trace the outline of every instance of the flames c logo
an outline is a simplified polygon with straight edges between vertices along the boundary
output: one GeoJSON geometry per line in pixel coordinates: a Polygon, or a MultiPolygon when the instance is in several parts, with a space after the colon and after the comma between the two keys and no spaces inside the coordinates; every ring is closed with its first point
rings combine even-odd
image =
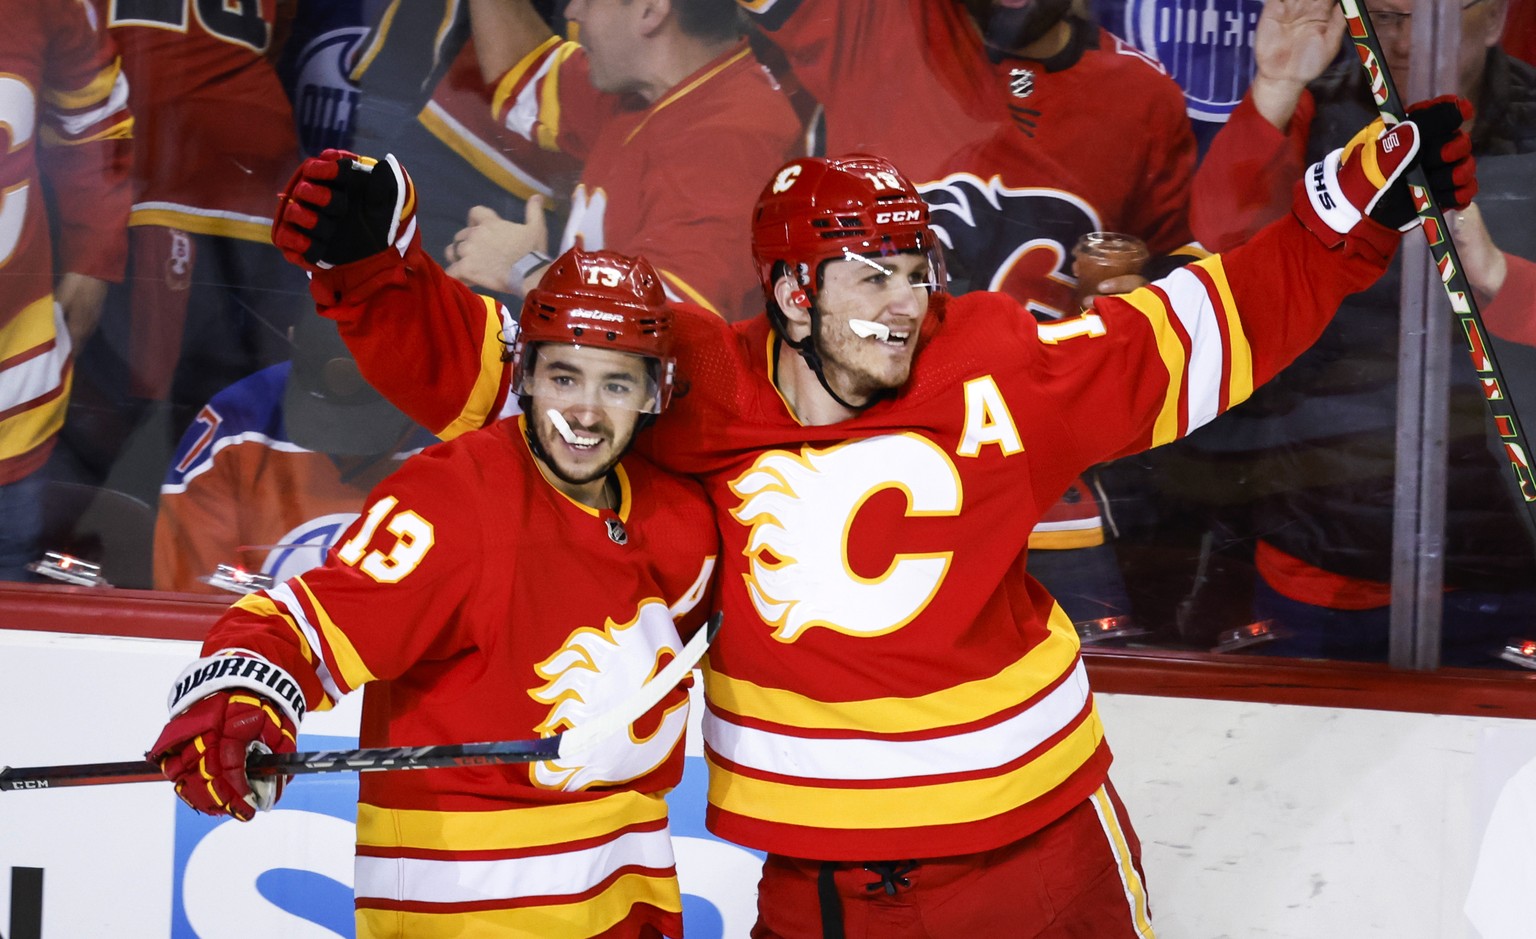
{"type": "MultiPolygon", "coordinates": [[[[557,652],[534,668],[548,683],[528,693],[537,701],[550,705],[550,711],[536,731],[550,734],[577,726],[611,710],[659,670],[662,653],[678,654],[683,645],[674,627],[672,614],[661,600],[642,601],[634,620],[623,625],[608,621],[602,629],[584,627],[576,629],[557,652]]],[[[633,730],[602,741],[578,763],[548,761],[532,764],[533,782],[543,788],[576,791],[596,785],[616,784],[639,778],[659,768],[681,740],[686,727],[689,702],[685,696],[665,712],[657,729],[643,740],[633,730]]]]}
{"type": "Polygon", "coordinates": [[[769,450],[729,486],[741,501],[730,514],[751,529],[746,550],[750,557],[747,587],[757,611],[779,641],[791,642],[815,626],[855,636],[877,636],[899,629],[919,614],[935,596],[949,569],[952,553],[895,554],[884,574],[869,579],[852,572],[847,561],[847,533],[864,503],[877,492],[894,488],[907,494],[907,515],[955,515],[960,511],[963,487],[947,453],[926,438],[912,433],[871,438],[822,450],[804,448],[799,454],[769,450]]]}

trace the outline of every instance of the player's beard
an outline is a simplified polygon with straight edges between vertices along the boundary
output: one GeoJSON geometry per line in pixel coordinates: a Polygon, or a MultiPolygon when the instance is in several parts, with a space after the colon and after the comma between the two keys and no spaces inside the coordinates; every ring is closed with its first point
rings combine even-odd
{"type": "Polygon", "coordinates": [[[632,427],[621,441],[613,428],[601,425],[591,429],[573,426],[573,431],[586,436],[598,436],[604,441],[593,450],[601,453],[606,447],[606,458],[599,464],[588,461],[583,469],[571,469],[562,464],[561,458],[566,452],[564,439],[547,416],[540,415],[532,422],[541,451],[540,458],[550,473],[562,481],[574,485],[584,485],[606,476],[619,462],[631,443],[636,428],[632,427]]]}
{"type": "MultiPolygon", "coordinates": [[[[980,11],[978,18],[986,45],[991,48],[1010,53],[1018,51],[1039,39],[1066,16],[1071,6],[1071,0],[1030,0],[1019,7],[1001,6],[994,2],[988,4],[980,11]]],[[[974,15],[980,5],[972,3],[971,7],[974,15]]]]}
{"type": "Polygon", "coordinates": [[[862,406],[903,386],[910,376],[918,335],[918,325],[913,323],[904,349],[906,356],[893,355],[875,340],[857,337],[849,328],[845,318],[830,319],[819,309],[813,340],[822,365],[823,377],[838,397],[853,405],[862,406]]]}

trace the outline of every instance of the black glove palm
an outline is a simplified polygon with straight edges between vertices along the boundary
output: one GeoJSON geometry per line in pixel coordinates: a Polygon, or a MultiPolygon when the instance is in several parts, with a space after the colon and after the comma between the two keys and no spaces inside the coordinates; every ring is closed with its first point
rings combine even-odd
{"type": "Polygon", "coordinates": [[[414,211],[414,189],[408,176],[392,155],[377,161],[340,150],[326,150],[318,157],[307,159],[294,174],[282,195],[272,231],[272,241],[290,262],[310,270],[327,268],[367,258],[392,246],[402,248],[411,230],[414,211]]]}

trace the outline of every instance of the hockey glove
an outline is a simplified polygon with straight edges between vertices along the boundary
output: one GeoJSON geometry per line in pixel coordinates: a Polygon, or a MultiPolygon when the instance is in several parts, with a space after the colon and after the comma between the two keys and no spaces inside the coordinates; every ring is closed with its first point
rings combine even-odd
{"type": "Polygon", "coordinates": [[[1367,215],[1383,225],[1407,232],[1419,224],[1404,174],[1415,165],[1423,165],[1430,189],[1444,209],[1463,208],[1477,191],[1470,142],[1459,126],[1471,114],[1468,103],[1447,96],[1410,107],[1411,119],[1387,129],[1379,118],[1362,130],[1344,147],[1310,167],[1304,180],[1307,201],[1297,200],[1296,212],[1301,221],[1328,245],[1335,245],[1367,215]]]}
{"type": "Polygon", "coordinates": [[[239,650],[198,660],[183,672],[171,694],[171,719],[146,755],[174,784],[178,796],[192,809],[207,815],[227,815],[246,822],[259,810],[269,810],[281,795],[287,777],[271,776],[250,780],[244,768],[250,752],[294,752],[298,725],[305,704],[296,682],[278,667],[259,657],[239,650]]]}
{"type": "Polygon", "coordinates": [[[289,261],[312,272],[367,258],[393,246],[403,255],[415,227],[415,192],[409,176],[392,155],[378,161],[339,150],[327,149],[318,157],[305,159],[280,195],[272,230],[272,241],[289,261]]]}

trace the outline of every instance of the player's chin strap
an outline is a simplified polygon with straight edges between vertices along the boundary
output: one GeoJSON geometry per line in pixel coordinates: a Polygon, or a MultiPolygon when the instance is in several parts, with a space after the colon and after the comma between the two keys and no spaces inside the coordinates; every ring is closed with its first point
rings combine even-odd
{"type": "Polygon", "coordinates": [[[818,379],[819,383],[831,398],[840,405],[852,411],[861,412],[877,403],[892,392],[884,391],[874,394],[864,404],[855,404],[847,401],[834,390],[826,378],[824,367],[815,340],[820,328],[820,317],[813,305],[810,309],[811,329],[807,336],[798,342],[789,338],[785,330],[779,327],[775,319],[775,330],[784,344],[799,354],[818,379]]]}

